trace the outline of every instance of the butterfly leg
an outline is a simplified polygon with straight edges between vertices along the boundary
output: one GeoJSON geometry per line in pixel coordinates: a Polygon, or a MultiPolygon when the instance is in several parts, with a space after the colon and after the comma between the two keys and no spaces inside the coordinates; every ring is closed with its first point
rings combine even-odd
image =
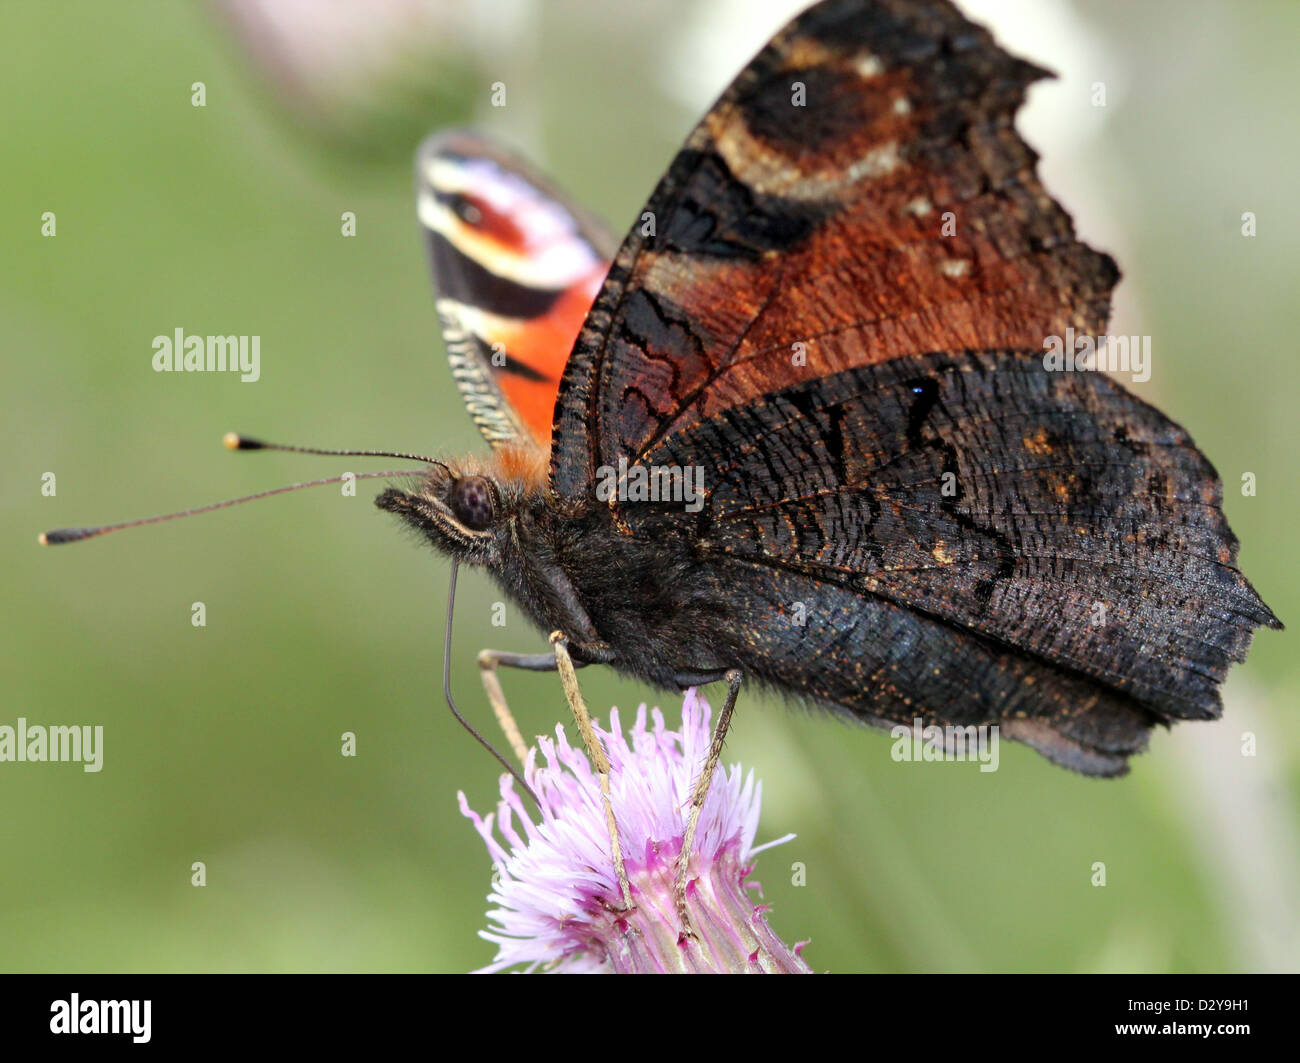
{"type": "Polygon", "coordinates": [[[693,936],[686,903],[686,894],[689,881],[689,865],[700,814],[721,754],[744,675],[739,669],[732,669],[723,674],[729,689],[714,729],[706,760],[693,790],[686,828],[677,863],[674,896],[683,935],[693,936]]]}
{"type": "Polygon", "coordinates": [[[487,649],[479,651],[478,660],[481,680],[494,713],[511,749],[521,764],[526,763],[528,747],[507,704],[497,672],[498,667],[504,666],[536,671],[554,671],[558,668],[556,658],[552,653],[523,654],[487,649]]]}
{"type": "Polygon", "coordinates": [[[625,910],[634,908],[611,801],[609,780],[610,765],[604,749],[594,730],[578,684],[574,663],[568,648],[568,640],[562,631],[555,631],[550,635],[555,657],[555,662],[567,700],[585,744],[599,775],[603,804],[611,842],[611,850],[625,910]]]}

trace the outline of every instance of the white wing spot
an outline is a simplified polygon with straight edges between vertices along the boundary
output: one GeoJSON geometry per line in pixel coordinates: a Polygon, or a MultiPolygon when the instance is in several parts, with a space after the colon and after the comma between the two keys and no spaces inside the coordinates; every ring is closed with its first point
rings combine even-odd
{"type": "Polygon", "coordinates": [[[856,60],[855,68],[858,74],[865,79],[875,78],[884,73],[884,66],[880,59],[873,54],[865,53],[856,60]]]}

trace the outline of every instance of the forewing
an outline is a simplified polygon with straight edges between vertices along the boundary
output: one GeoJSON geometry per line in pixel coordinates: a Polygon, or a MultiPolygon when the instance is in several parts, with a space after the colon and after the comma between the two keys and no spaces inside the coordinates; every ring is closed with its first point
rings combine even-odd
{"type": "Polygon", "coordinates": [[[1036,156],[1014,131],[1013,118],[1028,85],[1045,72],[1002,51],[986,31],[967,22],[947,0],[825,0],[794,20],[744,69],[691,135],[647,205],[654,230],[640,220],[623,243],[563,375],[552,454],[552,484],[559,498],[574,505],[588,499],[597,468],[640,459],[660,440],[725,410],[803,380],[931,351],[1004,348],[1042,349],[1045,336],[1102,329],[1118,274],[1112,261],[1075,240],[1070,218],[1044,191],[1034,171],[1036,156]]]}
{"type": "Polygon", "coordinates": [[[439,133],[422,144],[416,159],[417,213],[426,238],[444,339],[454,378],[471,415],[488,442],[496,446],[521,442],[549,446],[555,401],[564,364],[607,271],[614,243],[599,224],[573,207],[519,159],[481,137],[463,132],[439,133]]]}

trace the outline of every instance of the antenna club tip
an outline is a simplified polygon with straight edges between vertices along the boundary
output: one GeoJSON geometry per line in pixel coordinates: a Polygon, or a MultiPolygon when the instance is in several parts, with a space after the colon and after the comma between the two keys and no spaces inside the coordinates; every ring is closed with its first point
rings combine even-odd
{"type": "Polygon", "coordinates": [[[227,432],[223,438],[223,445],[230,450],[246,450],[261,449],[264,445],[260,441],[232,432],[227,432]]]}
{"type": "Polygon", "coordinates": [[[38,537],[38,542],[43,546],[57,545],[66,543],[79,541],[101,533],[102,529],[72,528],[64,528],[41,533],[38,537]]]}

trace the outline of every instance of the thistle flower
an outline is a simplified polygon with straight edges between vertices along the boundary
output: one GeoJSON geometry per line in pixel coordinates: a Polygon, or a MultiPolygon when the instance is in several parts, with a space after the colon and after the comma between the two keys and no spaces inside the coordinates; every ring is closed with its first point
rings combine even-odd
{"type": "Polygon", "coordinates": [[[542,737],[529,755],[524,776],[540,800],[540,822],[534,822],[509,776],[502,776],[498,811],[481,818],[459,794],[460,807],[486,842],[495,870],[489,917],[497,925],[479,934],[499,947],[495,961],[482,971],[494,972],[520,964],[566,973],[810,972],[799,953],[802,946],[787,947],[766,924],[766,906],[754,903],[746,891],[759,886],[748,880],[756,854],[793,836],[755,847],[762,786],[736,766],[716,773],[702,810],[691,856],[687,906],[694,936],[682,934],[673,895],[676,859],[682,845],[692,785],[710,743],[709,705],[692,690],[684,697],[681,731],[668,731],[661,712],[640,707],[628,742],[613,708],[610,731],[596,728],[611,763],[610,787],[634,908],[623,911],[597,775],[582,750],[571,747],[560,725],[554,741],[542,737]]]}

